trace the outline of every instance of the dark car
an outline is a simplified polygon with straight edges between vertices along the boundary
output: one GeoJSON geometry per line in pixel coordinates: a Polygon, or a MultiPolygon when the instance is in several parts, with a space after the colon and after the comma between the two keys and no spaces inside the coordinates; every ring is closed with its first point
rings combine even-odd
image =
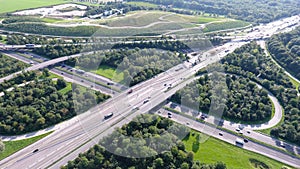
{"type": "Polygon", "coordinates": [[[39,151],[39,149],[36,149],[32,152],[35,153],[39,151]]]}
{"type": "Polygon", "coordinates": [[[245,141],[243,142],[248,143],[248,140],[246,139],[243,140],[245,141]]]}
{"type": "Polygon", "coordinates": [[[220,136],[223,136],[223,133],[219,133],[220,136]]]}

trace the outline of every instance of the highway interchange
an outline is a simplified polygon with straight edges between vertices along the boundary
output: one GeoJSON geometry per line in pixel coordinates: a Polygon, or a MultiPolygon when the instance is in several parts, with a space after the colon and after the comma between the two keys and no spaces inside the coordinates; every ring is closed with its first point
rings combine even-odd
{"type": "MultiPolygon", "coordinates": [[[[196,71],[210,64],[218,61],[228,53],[248,42],[237,42],[233,41],[217,48],[218,52],[212,56],[209,56],[212,53],[209,51],[202,55],[208,56],[194,67],[186,62],[175,67],[153,78],[139,84],[131,88],[134,92],[131,94],[126,94],[130,89],[116,95],[111,99],[104,103],[96,106],[87,112],[74,118],[79,122],[72,125],[58,130],[41,140],[33,144],[5,159],[0,162],[0,168],[59,168],[60,166],[77,157],[79,153],[85,151],[96,143],[99,139],[113,131],[115,127],[119,127],[127,123],[137,115],[143,113],[148,112],[171,96],[177,91],[193,80],[186,77],[191,77],[196,71]],[[103,121],[104,115],[113,112],[115,113],[111,119],[103,121]],[[169,90],[162,84],[172,84],[174,87],[169,90]],[[139,111],[132,111],[135,106],[141,107],[139,111]],[[151,96],[149,103],[143,104],[143,101],[149,98],[151,96]],[[32,153],[32,151],[38,147],[40,152],[32,153]]],[[[261,145],[250,141],[244,148],[267,156],[300,169],[300,160],[287,154],[261,145]]],[[[70,56],[68,56],[34,65],[26,70],[35,70],[67,60],[70,56]]],[[[226,137],[219,137],[217,129],[212,129],[213,131],[206,134],[234,144],[236,136],[227,133],[223,135],[226,137]]],[[[191,121],[189,126],[198,130],[204,129],[208,129],[208,127],[201,126],[193,121],[191,121]]],[[[174,115],[174,120],[180,123],[188,121],[192,119],[181,119],[184,117],[174,115]]],[[[277,33],[278,30],[274,28],[264,35],[277,33]]],[[[191,58],[191,63],[198,59],[198,56],[191,58]]],[[[0,79],[0,83],[5,79],[13,78],[11,76],[0,79]]],[[[78,57],[81,55],[73,55],[72,57],[78,57]]],[[[204,133],[212,130],[203,130],[204,133]]],[[[273,23],[272,28],[277,26],[273,23]]],[[[252,36],[256,37],[256,34],[252,36]]],[[[216,49],[211,50],[216,51],[216,49]]]]}

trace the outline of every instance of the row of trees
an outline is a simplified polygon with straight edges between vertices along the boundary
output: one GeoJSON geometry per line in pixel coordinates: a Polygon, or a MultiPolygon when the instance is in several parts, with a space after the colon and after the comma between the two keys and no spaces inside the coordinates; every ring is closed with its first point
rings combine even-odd
{"type": "Polygon", "coordinates": [[[37,34],[49,35],[64,36],[90,36],[94,34],[99,28],[94,26],[87,26],[67,27],[63,27],[65,28],[53,26],[49,26],[43,23],[22,23],[16,22],[18,23],[6,24],[0,24],[0,29],[2,29],[10,31],[23,32],[37,34]]]}
{"type": "Polygon", "coordinates": [[[16,87],[11,91],[4,91],[5,95],[0,98],[0,134],[20,134],[35,131],[59,123],[76,115],[76,113],[80,113],[88,109],[92,106],[109,98],[110,97],[99,92],[93,92],[77,85],[73,85],[73,91],[64,94],[59,91],[67,86],[66,82],[61,79],[54,81],[51,79],[46,78],[41,80],[36,79],[32,82],[22,87],[16,87]]]}
{"type": "Polygon", "coordinates": [[[12,79],[8,80],[9,81],[5,81],[1,83],[0,84],[0,92],[2,92],[7,89],[11,87],[15,87],[15,85],[16,85],[27,82],[31,81],[37,78],[37,71],[29,71],[31,72],[26,71],[28,72],[24,72],[20,74],[19,74],[12,79]]]}
{"type": "Polygon", "coordinates": [[[40,55],[45,56],[51,59],[53,59],[64,56],[67,56],[80,53],[82,46],[80,45],[76,45],[70,44],[72,45],[58,45],[52,46],[54,45],[49,45],[43,46],[39,48],[34,48],[33,52],[40,55]]]}
{"type": "Polygon", "coordinates": [[[252,42],[252,43],[245,45],[238,49],[233,53],[229,55],[222,59],[222,63],[224,64],[226,72],[237,74],[248,78],[260,84],[267,89],[272,92],[282,105],[284,109],[284,122],[280,126],[276,127],[271,130],[271,135],[282,138],[300,145],[300,129],[299,125],[300,117],[300,97],[297,91],[293,86],[289,79],[282,69],[281,69],[272,61],[270,57],[266,56],[263,50],[256,43],[252,42]]]}
{"type": "Polygon", "coordinates": [[[171,97],[172,101],[191,107],[191,106],[197,110],[208,112],[211,108],[217,110],[221,108],[225,111],[219,113],[223,113],[224,117],[237,121],[251,122],[264,121],[271,118],[272,110],[272,105],[268,97],[268,92],[263,89],[259,89],[255,83],[251,82],[248,78],[244,78],[233,75],[227,75],[223,79],[221,74],[216,77],[212,77],[212,79],[224,80],[223,84],[214,80],[211,80],[209,76],[205,75],[200,78],[194,82],[188,85],[184,88],[171,97]],[[225,85],[229,88],[227,89],[221,85],[225,85]],[[224,108],[219,106],[224,103],[224,108]],[[216,101],[217,99],[222,101],[216,101]]]}
{"type": "Polygon", "coordinates": [[[67,165],[62,167],[62,169],[75,168],[81,169],[86,168],[94,169],[98,168],[115,169],[128,168],[132,169],[147,168],[159,169],[164,168],[168,168],[173,169],[177,168],[186,169],[225,169],[226,165],[220,162],[211,165],[203,164],[198,161],[194,161],[194,156],[193,152],[189,152],[185,149],[185,145],[181,142],[176,133],[181,131],[186,134],[189,135],[189,130],[184,126],[173,123],[171,120],[153,115],[146,114],[136,117],[134,120],[120,128],[116,129],[112,134],[99,141],[99,145],[96,145],[84,153],[79,155],[75,160],[69,161],[67,165]]]}
{"type": "MultiPolygon", "coordinates": [[[[300,10],[300,4],[298,0],[280,1],[273,1],[263,0],[259,1],[255,0],[243,0],[235,1],[221,0],[217,1],[211,0],[196,0],[191,2],[183,0],[141,0],[143,1],[157,4],[161,5],[172,5],[173,7],[186,9],[200,11],[207,13],[220,15],[224,15],[235,18],[241,20],[252,22],[262,23],[266,23],[286,17],[293,15],[299,14],[300,10]]],[[[140,0],[128,0],[131,1],[142,1],[140,0]]]]}
{"type": "Polygon", "coordinates": [[[66,63],[72,66],[79,66],[87,70],[97,70],[100,65],[105,65],[117,69],[117,72],[123,72],[124,76],[123,82],[128,85],[132,86],[138,83],[146,80],[174,66],[178,64],[183,60],[186,60],[186,56],[182,54],[178,54],[174,52],[166,51],[162,51],[158,49],[142,49],[137,48],[133,49],[126,49],[112,50],[108,52],[101,52],[89,55],[85,55],[78,58],[73,58],[66,63]]]}
{"type": "Polygon", "coordinates": [[[270,40],[268,42],[268,48],[271,53],[278,62],[286,69],[293,74],[296,78],[300,79],[300,31],[300,27],[297,28],[297,29],[291,32],[276,35],[272,36],[270,40]]]}
{"type": "Polygon", "coordinates": [[[77,39],[73,38],[69,39],[73,41],[69,42],[71,41],[66,41],[62,39],[56,38],[52,38],[40,36],[34,35],[25,35],[13,34],[9,34],[11,35],[7,35],[7,44],[12,45],[17,45],[34,44],[47,45],[47,44],[51,45],[66,44],[77,43],[81,41],[86,41],[86,39],[77,39]]]}
{"type": "Polygon", "coordinates": [[[0,53],[0,78],[19,71],[22,70],[28,66],[27,64],[17,60],[9,57],[5,55],[0,53]]]}

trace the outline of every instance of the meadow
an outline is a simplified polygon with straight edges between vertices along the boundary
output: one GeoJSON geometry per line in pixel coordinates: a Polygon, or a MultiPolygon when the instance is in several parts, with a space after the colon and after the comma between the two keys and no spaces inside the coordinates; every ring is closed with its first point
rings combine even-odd
{"type": "Polygon", "coordinates": [[[234,169],[239,169],[243,168],[244,169],[267,168],[266,166],[273,169],[278,169],[285,165],[279,162],[259,154],[242,149],[238,147],[217,139],[211,137],[203,143],[198,144],[197,141],[207,137],[208,136],[196,131],[192,131],[190,136],[185,138],[183,141],[185,145],[187,150],[194,152],[194,159],[204,163],[215,163],[216,161],[220,161],[224,162],[227,166],[227,168],[234,169]]]}
{"type": "Polygon", "coordinates": [[[0,13],[14,12],[15,11],[27,9],[36,8],[46,6],[48,6],[60,4],[71,2],[73,1],[71,0],[0,0],[0,13]]]}

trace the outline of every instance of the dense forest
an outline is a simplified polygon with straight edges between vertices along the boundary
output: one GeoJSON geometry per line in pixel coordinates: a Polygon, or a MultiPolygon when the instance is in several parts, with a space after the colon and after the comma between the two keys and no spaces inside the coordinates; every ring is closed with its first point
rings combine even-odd
{"type": "MultiPolygon", "coordinates": [[[[223,98],[221,98],[226,100],[223,116],[232,120],[238,121],[249,122],[256,122],[263,121],[267,120],[271,118],[272,110],[272,106],[271,102],[268,97],[268,92],[263,89],[259,89],[257,85],[249,80],[248,78],[239,77],[234,75],[226,75],[226,85],[228,86],[228,90],[227,95],[223,98]]],[[[182,99],[185,102],[184,105],[197,105],[196,109],[201,111],[208,112],[212,104],[219,107],[220,103],[211,103],[212,97],[220,97],[220,95],[213,94],[213,86],[217,86],[212,79],[211,81],[208,75],[202,76],[197,80],[176,93],[176,94],[172,96],[171,100],[181,104],[182,99]]],[[[216,78],[220,79],[221,77],[216,78]]]]}
{"type": "Polygon", "coordinates": [[[72,90],[65,94],[63,94],[59,91],[67,86],[66,82],[61,79],[54,81],[51,79],[45,78],[47,79],[36,79],[32,82],[22,87],[14,86],[13,92],[4,91],[4,96],[0,97],[0,134],[20,134],[34,131],[45,128],[63,121],[72,117],[79,113],[88,109],[96,103],[102,102],[110,97],[99,92],[94,93],[81,87],[74,85],[72,90]]]}
{"type": "Polygon", "coordinates": [[[100,168],[111,169],[119,169],[123,168],[138,169],[147,168],[160,169],[165,168],[174,169],[178,168],[185,169],[226,169],[226,164],[219,162],[215,164],[204,164],[194,160],[194,156],[193,152],[188,152],[185,148],[185,146],[176,135],[180,130],[183,133],[189,134],[189,130],[184,126],[175,123],[168,119],[159,117],[154,115],[145,114],[137,117],[128,124],[126,124],[122,127],[117,129],[110,135],[99,141],[99,145],[96,145],[84,153],[79,155],[75,160],[69,161],[67,165],[62,167],[62,169],[72,169],[74,168],[83,169],[87,168],[92,169],[100,168]],[[143,156],[147,158],[135,158],[143,156]],[[162,148],[166,151],[161,152],[162,148]],[[156,144],[158,140],[160,144],[156,144]]]}
{"type": "Polygon", "coordinates": [[[286,69],[293,74],[296,78],[300,79],[300,27],[297,28],[297,29],[291,32],[276,35],[272,36],[270,40],[268,42],[268,48],[275,60],[286,69]]]}
{"type": "Polygon", "coordinates": [[[0,92],[2,92],[7,89],[15,85],[17,85],[22,83],[31,81],[37,78],[38,72],[36,71],[25,71],[27,72],[23,72],[15,76],[14,78],[7,81],[5,80],[4,82],[0,83],[0,92]]]}
{"type": "Polygon", "coordinates": [[[0,78],[22,70],[28,66],[29,65],[13,58],[11,58],[5,55],[0,53],[0,78]]]}
{"type": "MultiPolygon", "coordinates": [[[[296,0],[285,0],[279,1],[271,0],[240,0],[236,1],[228,0],[220,0],[216,1],[212,0],[196,0],[192,1],[182,0],[141,0],[143,1],[157,4],[161,5],[171,5],[176,8],[180,8],[199,11],[212,14],[223,15],[237,19],[246,21],[251,22],[262,23],[266,23],[286,17],[293,15],[300,14],[300,1],[296,0]]],[[[131,1],[142,1],[140,0],[128,0],[131,1]]]]}
{"type": "MultiPolygon", "coordinates": [[[[246,77],[260,84],[267,89],[272,92],[275,96],[280,102],[284,109],[284,122],[280,126],[276,127],[271,130],[271,135],[273,136],[282,138],[300,145],[300,130],[299,126],[300,118],[300,97],[287,76],[282,69],[281,69],[272,61],[270,57],[266,56],[262,49],[254,41],[252,43],[245,45],[240,48],[235,50],[235,52],[228,55],[220,61],[224,64],[226,72],[235,74],[246,77]]],[[[199,74],[204,72],[202,70],[199,74]]]]}
{"type": "Polygon", "coordinates": [[[178,54],[175,52],[165,51],[154,49],[142,49],[137,48],[133,49],[126,49],[112,50],[108,52],[101,52],[94,54],[88,55],[84,55],[78,58],[71,59],[66,63],[72,66],[79,66],[87,70],[97,70],[100,65],[104,65],[109,66],[116,69],[120,72],[124,72],[124,83],[130,86],[132,86],[138,83],[146,80],[180,63],[184,60],[186,60],[186,56],[182,54],[178,54]]]}

